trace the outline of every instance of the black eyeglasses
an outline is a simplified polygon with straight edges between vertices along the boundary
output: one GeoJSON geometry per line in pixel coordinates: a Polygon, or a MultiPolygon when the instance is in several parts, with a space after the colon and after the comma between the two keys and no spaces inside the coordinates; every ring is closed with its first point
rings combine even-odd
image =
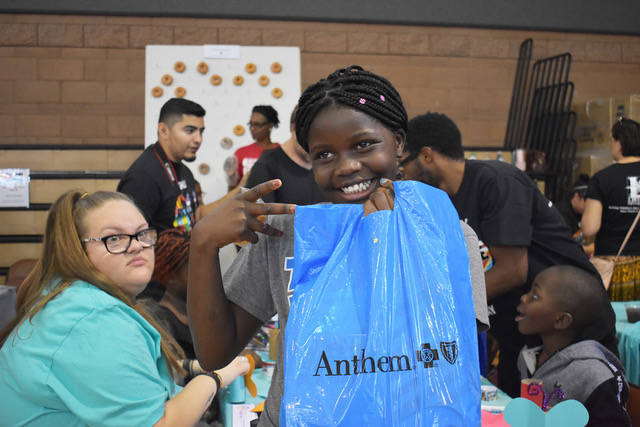
{"type": "Polygon", "coordinates": [[[153,246],[156,244],[158,236],[157,230],[153,228],[148,228],[143,230],[142,230],[135,234],[116,234],[107,236],[100,238],[86,238],[82,239],[82,242],[102,241],[107,251],[113,254],[118,254],[126,252],[130,247],[133,237],[140,243],[143,248],[148,248],[153,246]]]}

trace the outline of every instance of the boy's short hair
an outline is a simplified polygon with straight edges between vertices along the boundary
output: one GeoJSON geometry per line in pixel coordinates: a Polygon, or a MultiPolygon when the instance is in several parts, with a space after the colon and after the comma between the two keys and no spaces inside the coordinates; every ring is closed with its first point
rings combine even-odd
{"type": "Polygon", "coordinates": [[[554,299],[559,309],[572,315],[574,321],[570,327],[575,333],[576,341],[589,340],[604,341],[615,322],[615,318],[612,318],[612,311],[607,293],[599,278],[586,270],[574,266],[560,265],[543,270],[547,274],[553,274],[554,279],[558,282],[556,286],[550,287],[554,299]]]}
{"type": "Polygon", "coordinates": [[[612,128],[612,137],[620,143],[623,156],[640,156],[640,124],[633,120],[624,118],[619,116],[612,128]]]}
{"type": "Polygon", "coordinates": [[[202,106],[190,100],[181,98],[171,98],[162,106],[159,117],[159,123],[165,123],[170,128],[177,122],[181,120],[183,115],[192,115],[198,117],[203,117],[206,113],[202,106]]]}
{"type": "Polygon", "coordinates": [[[409,121],[405,149],[410,153],[416,153],[426,146],[451,159],[460,160],[464,158],[464,151],[462,147],[461,136],[460,132],[456,124],[447,115],[438,113],[428,112],[426,114],[420,115],[409,121]]]}

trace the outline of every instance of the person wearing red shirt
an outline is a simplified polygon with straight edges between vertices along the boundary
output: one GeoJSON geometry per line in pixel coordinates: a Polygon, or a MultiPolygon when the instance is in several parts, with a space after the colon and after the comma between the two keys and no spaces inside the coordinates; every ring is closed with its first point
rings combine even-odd
{"type": "Polygon", "coordinates": [[[251,117],[248,124],[252,137],[255,142],[250,145],[240,148],[234,153],[237,163],[237,173],[235,179],[230,181],[229,190],[233,189],[242,179],[244,175],[248,173],[253,165],[261,155],[263,151],[277,147],[279,144],[271,141],[271,132],[274,127],[277,128],[279,123],[278,114],[276,110],[270,105],[258,105],[253,107],[251,117]]]}

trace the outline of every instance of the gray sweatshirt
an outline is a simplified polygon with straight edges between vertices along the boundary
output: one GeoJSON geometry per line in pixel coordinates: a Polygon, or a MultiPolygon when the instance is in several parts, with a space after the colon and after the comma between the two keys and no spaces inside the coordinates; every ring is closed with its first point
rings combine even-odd
{"type": "Polygon", "coordinates": [[[629,387],[624,374],[624,368],[617,357],[597,341],[587,340],[572,344],[557,352],[536,369],[536,360],[542,346],[529,349],[525,347],[520,353],[518,363],[521,379],[533,378],[542,382],[546,399],[545,404],[551,407],[563,400],[572,399],[579,401],[588,409],[590,419],[588,426],[604,425],[611,426],[631,426],[630,420],[625,408],[628,397],[629,387]],[[564,395],[562,399],[557,392],[553,394],[554,388],[560,389],[564,395]]]}

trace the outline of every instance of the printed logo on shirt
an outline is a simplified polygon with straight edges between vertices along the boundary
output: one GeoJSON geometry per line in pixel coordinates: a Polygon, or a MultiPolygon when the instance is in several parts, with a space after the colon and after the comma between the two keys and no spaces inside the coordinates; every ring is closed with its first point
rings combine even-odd
{"type": "Polygon", "coordinates": [[[187,193],[186,197],[181,194],[176,200],[176,206],[175,204],[173,227],[176,228],[180,228],[189,232],[195,220],[192,207],[193,205],[191,198],[187,193]]]}
{"type": "Polygon", "coordinates": [[[245,174],[249,172],[258,159],[256,158],[244,158],[242,161],[242,170],[243,174],[245,174]]]}
{"type": "Polygon", "coordinates": [[[293,274],[294,258],[295,257],[285,257],[284,265],[283,268],[285,272],[289,272],[289,278],[287,286],[287,296],[290,307],[292,297],[295,290],[291,288],[293,274]]]}
{"type": "Polygon", "coordinates": [[[627,189],[627,198],[628,196],[627,205],[640,205],[640,183],[639,179],[640,177],[636,176],[627,176],[627,184],[625,188],[627,189]]]}
{"type": "Polygon", "coordinates": [[[493,266],[493,260],[492,255],[488,246],[484,244],[485,243],[480,240],[479,241],[479,247],[482,260],[483,268],[484,272],[486,272],[492,268],[493,266]]]}

